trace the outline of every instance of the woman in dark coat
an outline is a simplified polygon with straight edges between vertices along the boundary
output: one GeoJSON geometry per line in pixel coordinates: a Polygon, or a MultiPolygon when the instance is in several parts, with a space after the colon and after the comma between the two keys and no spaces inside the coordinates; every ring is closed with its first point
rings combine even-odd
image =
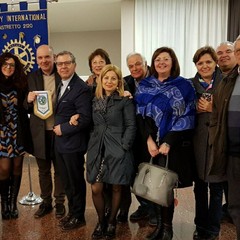
{"type": "MultiPolygon", "coordinates": [[[[135,97],[137,105],[137,116],[142,118],[143,126],[147,140],[148,150],[155,163],[162,166],[165,165],[166,154],[169,156],[169,169],[178,173],[179,179],[179,187],[187,187],[192,185],[193,175],[193,163],[192,165],[193,158],[192,135],[194,126],[195,112],[195,91],[190,81],[179,76],[180,72],[179,64],[176,56],[173,50],[167,47],[163,47],[156,50],[152,56],[151,69],[151,76],[144,79],[140,82],[135,97]]],[[[147,236],[147,239],[154,240],[160,239],[163,240],[170,240],[173,236],[172,223],[174,211],[174,202],[172,198],[172,204],[168,207],[163,207],[156,204],[157,226],[154,232],[147,236]]]]}
{"type": "Polygon", "coordinates": [[[28,116],[26,111],[23,106],[23,103],[27,93],[27,81],[26,76],[23,71],[23,67],[18,57],[10,53],[3,53],[0,57],[0,136],[0,187],[1,197],[2,219],[18,218],[17,199],[21,182],[23,158],[26,151],[30,152],[31,139],[28,116]]]}
{"type": "Polygon", "coordinates": [[[113,65],[107,65],[102,69],[96,89],[96,96],[93,100],[93,130],[90,138],[87,155],[87,181],[92,184],[92,195],[94,204],[98,215],[99,221],[92,235],[93,240],[105,235],[108,240],[115,236],[116,224],[116,215],[118,211],[121,198],[121,186],[130,184],[132,180],[134,170],[133,159],[131,148],[134,140],[136,130],[134,105],[131,99],[127,97],[123,97],[124,93],[124,89],[122,75],[120,69],[113,65]],[[105,203],[103,195],[103,190],[104,184],[112,184],[112,201],[111,212],[108,221],[107,227],[104,213],[105,203]]]}
{"type": "Polygon", "coordinates": [[[193,239],[199,240],[204,239],[217,239],[220,231],[220,222],[222,210],[223,182],[226,179],[222,177],[212,175],[208,177],[210,156],[210,150],[208,142],[209,133],[208,132],[210,117],[212,110],[212,96],[222,78],[221,70],[217,66],[217,55],[214,49],[209,46],[204,46],[206,47],[199,48],[194,55],[193,60],[197,69],[197,72],[195,76],[192,80],[197,94],[197,110],[196,125],[194,133],[194,148],[196,168],[196,177],[194,181],[195,205],[195,219],[196,229],[194,233],[193,239]]]}

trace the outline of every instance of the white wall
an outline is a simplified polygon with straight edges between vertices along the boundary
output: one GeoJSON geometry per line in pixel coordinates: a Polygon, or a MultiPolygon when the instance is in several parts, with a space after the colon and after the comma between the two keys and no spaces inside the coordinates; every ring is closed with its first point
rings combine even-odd
{"type": "Polygon", "coordinates": [[[123,76],[128,75],[129,75],[129,71],[126,62],[126,56],[130,53],[134,51],[135,47],[135,42],[134,44],[135,39],[134,32],[134,11],[135,13],[134,6],[134,1],[130,0],[124,0],[121,4],[121,27],[122,31],[121,36],[121,57],[122,55],[121,64],[122,62],[121,69],[122,67],[123,76]]]}
{"type": "Polygon", "coordinates": [[[73,53],[76,58],[77,63],[77,67],[76,71],[78,75],[87,76],[91,74],[89,69],[88,62],[88,57],[94,50],[98,48],[102,48],[107,51],[110,57],[112,63],[120,67],[121,67],[121,30],[114,30],[112,31],[105,31],[83,32],[61,33],[50,33],[49,44],[54,48],[54,52],[57,53],[63,50],[67,50],[73,53]]]}
{"type": "Polygon", "coordinates": [[[129,53],[134,51],[134,0],[123,0],[121,3],[121,30],[101,31],[77,32],[55,33],[50,33],[49,41],[50,45],[54,48],[55,53],[65,50],[71,51],[75,55],[77,62],[77,67],[76,71],[79,75],[83,76],[87,76],[91,74],[88,65],[88,56],[97,48],[102,48],[108,52],[112,63],[118,66],[122,69],[123,76],[129,75],[129,71],[126,64],[126,57],[129,53]]]}

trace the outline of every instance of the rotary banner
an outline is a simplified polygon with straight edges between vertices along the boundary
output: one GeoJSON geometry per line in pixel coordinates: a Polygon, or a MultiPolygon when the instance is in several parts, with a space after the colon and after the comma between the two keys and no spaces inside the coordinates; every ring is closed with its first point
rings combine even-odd
{"type": "Polygon", "coordinates": [[[18,56],[21,62],[23,63],[25,72],[28,73],[33,71],[37,69],[36,58],[36,50],[38,46],[44,44],[48,44],[48,34],[47,11],[47,0],[39,0],[39,9],[34,11],[28,11],[28,2],[19,2],[20,11],[14,11],[13,6],[14,1],[10,4],[4,3],[0,4],[0,52],[10,52],[18,56]],[[11,11],[8,9],[11,8],[11,11]]]}

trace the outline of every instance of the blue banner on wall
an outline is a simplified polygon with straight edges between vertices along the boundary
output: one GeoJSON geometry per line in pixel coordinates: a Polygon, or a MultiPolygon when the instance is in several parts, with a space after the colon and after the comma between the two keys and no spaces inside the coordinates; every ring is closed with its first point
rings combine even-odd
{"type": "Polygon", "coordinates": [[[39,45],[48,44],[48,32],[47,13],[47,9],[42,9],[35,11],[29,11],[27,10],[14,12],[12,11],[10,12],[3,10],[5,8],[0,6],[1,11],[0,14],[0,51],[5,52],[7,51],[17,55],[25,67],[24,68],[26,73],[32,72],[38,68],[36,62],[36,50],[39,45]]]}

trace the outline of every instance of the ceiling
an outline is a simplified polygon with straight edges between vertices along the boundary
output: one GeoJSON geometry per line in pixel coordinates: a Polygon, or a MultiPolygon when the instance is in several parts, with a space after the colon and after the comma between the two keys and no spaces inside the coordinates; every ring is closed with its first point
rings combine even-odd
{"type": "MultiPolygon", "coordinates": [[[[53,2],[49,1],[48,6],[48,17],[50,32],[68,32],[91,31],[116,30],[121,30],[121,0],[59,0],[56,2],[53,0],[53,2]]],[[[20,0],[0,0],[0,3],[12,3],[17,4],[20,0]]],[[[35,4],[29,5],[29,9],[34,9],[36,8],[35,4]]],[[[26,2],[38,2],[38,0],[30,0],[26,2]]],[[[18,6],[13,4],[15,10],[17,10],[18,6]]]]}

